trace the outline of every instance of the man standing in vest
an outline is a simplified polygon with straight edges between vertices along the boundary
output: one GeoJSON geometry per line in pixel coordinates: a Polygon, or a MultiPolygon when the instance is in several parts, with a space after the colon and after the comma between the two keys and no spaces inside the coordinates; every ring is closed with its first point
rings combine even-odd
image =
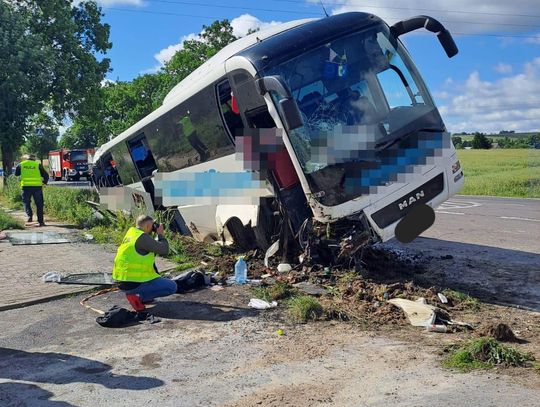
{"type": "Polygon", "coordinates": [[[115,257],[113,271],[113,280],[117,281],[119,289],[125,292],[129,302],[136,311],[141,311],[145,309],[144,303],[152,302],[155,298],[171,295],[177,292],[177,284],[173,281],[160,276],[155,265],[155,255],[166,255],[169,250],[169,244],[163,235],[164,229],[161,224],[154,230],[154,220],[149,216],[142,215],[137,218],[136,227],[131,227],[124,237],[115,257]],[[151,235],[153,229],[158,237],[156,241],[151,235]]]}
{"type": "Polygon", "coordinates": [[[31,199],[33,199],[37,209],[37,219],[40,226],[45,226],[43,213],[44,201],[42,187],[43,184],[47,184],[49,177],[48,173],[44,170],[43,166],[36,161],[34,155],[25,155],[22,162],[16,167],[15,176],[20,176],[20,184],[22,188],[22,196],[24,208],[28,218],[27,222],[33,222],[33,212],[31,206],[31,199]]]}

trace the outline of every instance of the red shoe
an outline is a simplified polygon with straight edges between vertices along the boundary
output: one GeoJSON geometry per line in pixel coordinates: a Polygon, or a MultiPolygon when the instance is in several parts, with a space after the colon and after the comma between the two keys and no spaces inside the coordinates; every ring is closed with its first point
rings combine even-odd
{"type": "Polygon", "coordinates": [[[138,294],[126,294],[126,297],[128,301],[135,311],[138,312],[144,311],[146,308],[145,306],[141,300],[138,294]]]}

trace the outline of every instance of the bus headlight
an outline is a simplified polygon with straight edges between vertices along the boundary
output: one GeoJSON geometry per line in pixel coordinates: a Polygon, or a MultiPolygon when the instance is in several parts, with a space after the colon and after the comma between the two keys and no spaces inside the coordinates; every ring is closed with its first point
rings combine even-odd
{"type": "Polygon", "coordinates": [[[460,163],[459,159],[457,162],[452,165],[452,173],[454,174],[461,169],[460,163]]]}

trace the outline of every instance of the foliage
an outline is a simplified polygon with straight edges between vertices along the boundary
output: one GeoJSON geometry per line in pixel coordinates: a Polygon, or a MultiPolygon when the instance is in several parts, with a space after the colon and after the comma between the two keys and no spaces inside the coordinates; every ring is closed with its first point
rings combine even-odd
{"type": "Polygon", "coordinates": [[[451,353],[442,364],[447,368],[454,368],[459,370],[465,372],[475,369],[484,369],[491,368],[497,365],[512,366],[524,366],[529,364],[529,362],[535,360],[531,354],[522,352],[515,348],[501,344],[493,338],[488,337],[484,337],[472,340],[463,346],[451,349],[451,353]]]}
{"type": "Polygon", "coordinates": [[[446,289],[442,292],[446,297],[450,299],[455,303],[461,303],[464,307],[469,308],[476,310],[480,309],[480,302],[477,298],[473,297],[468,294],[456,290],[446,289]]]}
{"type": "Polygon", "coordinates": [[[52,118],[44,114],[39,114],[31,120],[31,123],[28,128],[29,131],[25,138],[25,143],[23,147],[23,152],[35,155],[42,163],[44,158],[48,157],[49,151],[56,149],[58,146],[58,141],[59,133],[58,128],[53,121],[52,118]],[[42,134],[37,134],[40,129],[42,134]]]}
{"type": "Polygon", "coordinates": [[[313,297],[308,295],[299,295],[301,296],[296,296],[289,300],[288,305],[288,311],[289,315],[294,322],[304,323],[311,320],[315,320],[322,316],[323,312],[323,308],[321,304],[313,297]]]}
{"type": "Polygon", "coordinates": [[[20,184],[18,177],[12,175],[5,179],[4,187],[1,192],[7,206],[11,208],[22,208],[22,198],[20,184]]]}
{"type": "Polygon", "coordinates": [[[62,146],[68,148],[96,146],[106,142],[112,137],[116,136],[149,114],[160,106],[169,91],[192,72],[224,47],[236,39],[232,32],[232,28],[228,20],[216,21],[209,26],[203,26],[203,30],[198,38],[185,41],[182,48],[155,74],[147,74],[140,76],[129,82],[108,82],[100,89],[97,99],[88,103],[84,113],[76,117],[71,128],[66,131],[60,142],[62,146]]]}
{"type": "Polygon", "coordinates": [[[252,290],[255,297],[269,302],[274,301],[286,299],[291,297],[297,294],[297,291],[288,284],[284,282],[276,282],[275,284],[268,286],[262,286],[254,287],[252,290]]]}
{"type": "Polygon", "coordinates": [[[73,116],[84,109],[93,100],[105,74],[109,69],[109,60],[105,58],[99,60],[95,57],[105,53],[111,46],[108,40],[109,34],[109,25],[101,23],[101,9],[92,1],[73,2],[62,0],[15,0],[10,2],[0,2],[0,92],[3,102],[0,108],[0,144],[4,171],[10,169],[15,155],[23,140],[30,118],[43,111],[52,113],[56,120],[62,120],[66,114],[73,116]]]}
{"type": "Polygon", "coordinates": [[[4,230],[13,229],[22,229],[25,227],[24,226],[21,221],[18,220],[13,217],[0,208],[0,231],[4,230]]]}
{"type": "Polygon", "coordinates": [[[43,187],[44,201],[44,208],[45,214],[55,219],[67,222],[79,227],[89,227],[99,222],[93,215],[93,209],[85,202],[89,200],[94,201],[96,200],[95,192],[90,190],[84,189],[65,188],[49,186],[43,187]]]}
{"type": "Polygon", "coordinates": [[[476,132],[478,133],[475,133],[472,142],[472,148],[475,149],[490,149],[492,146],[492,140],[488,139],[485,134],[476,132]]]}
{"type": "Polygon", "coordinates": [[[465,176],[465,186],[459,193],[471,195],[479,195],[498,196],[540,198],[540,150],[532,149],[517,149],[511,150],[494,149],[490,150],[459,150],[458,154],[465,176]]]}

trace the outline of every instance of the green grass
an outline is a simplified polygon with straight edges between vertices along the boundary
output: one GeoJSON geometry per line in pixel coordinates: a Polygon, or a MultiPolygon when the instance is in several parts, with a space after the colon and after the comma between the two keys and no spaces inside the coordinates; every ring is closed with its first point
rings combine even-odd
{"type": "Polygon", "coordinates": [[[451,350],[451,354],[444,360],[443,365],[446,368],[450,368],[465,372],[476,369],[488,369],[498,365],[509,366],[528,366],[534,359],[532,355],[521,351],[515,348],[500,343],[493,338],[483,337],[475,339],[460,347],[455,347],[451,350]]]}
{"type": "Polygon", "coordinates": [[[276,300],[283,300],[291,297],[297,294],[296,290],[288,284],[283,282],[276,282],[275,284],[268,286],[260,286],[252,288],[252,292],[255,297],[270,302],[276,300]]]}
{"type": "Polygon", "coordinates": [[[306,295],[300,295],[292,298],[288,301],[288,313],[291,318],[293,322],[303,323],[320,318],[323,314],[323,307],[314,297],[306,295]]]}
{"type": "Polygon", "coordinates": [[[16,219],[1,209],[0,210],[0,231],[4,230],[13,229],[22,229],[25,227],[24,226],[22,222],[16,219]]]}
{"type": "Polygon", "coordinates": [[[460,193],[467,195],[480,195],[495,196],[540,198],[540,150],[526,149],[493,149],[489,150],[456,150],[465,176],[465,184],[460,193]]]}
{"type": "Polygon", "coordinates": [[[477,298],[473,297],[468,294],[459,291],[448,289],[443,290],[444,295],[455,303],[460,303],[464,306],[472,309],[477,311],[480,307],[480,302],[477,298]]]}

